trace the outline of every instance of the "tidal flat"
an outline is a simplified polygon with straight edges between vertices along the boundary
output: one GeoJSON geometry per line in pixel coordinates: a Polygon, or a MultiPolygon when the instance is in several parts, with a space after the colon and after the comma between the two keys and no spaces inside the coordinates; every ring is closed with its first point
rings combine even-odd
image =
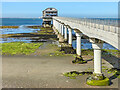
{"type": "MultiPolygon", "coordinates": [[[[21,52],[25,54],[25,52],[26,52],[27,55],[28,53],[29,52],[35,52],[35,50],[39,50],[38,49],[43,43],[43,41],[45,46],[45,42],[47,42],[51,40],[51,43],[56,41],[58,40],[57,37],[54,32],[52,28],[51,27],[47,28],[45,28],[41,26],[25,26],[25,28],[38,29],[38,31],[37,32],[25,33],[8,34],[2,34],[2,38],[4,42],[6,42],[2,44],[2,49],[3,55],[8,54],[8,50],[11,55],[14,54],[14,55],[17,54],[15,50],[19,49],[15,47],[16,48],[14,48],[15,44],[20,46],[19,47],[19,48],[23,48],[22,46],[26,45],[26,51],[22,52],[21,50],[21,52]],[[33,50],[29,51],[29,49],[27,52],[27,47],[31,48],[30,47],[34,49],[33,47],[34,47],[35,44],[37,47],[36,49],[32,51],[33,50]],[[11,43],[5,43],[8,42],[9,41],[11,43]],[[7,40],[8,38],[8,41],[4,41],[5,40],[7,40]],[[13,42],[11,41],[9,40],[13,40],[13,42]],[[13,47],[14,49],[12,49],[13,47]],[[9,50],[10,48],[10,52],[9,50]],[[19,40],[20,39],[22,40],[19,40]],[[25,39],[27,40],[24,40],[25,39]],[[8,46],[10,47],[7,47],[8,46]]],[[[47,55],[53,56],[57,56],[65,54],[63,50],[63,52],[60,52],[60,49],[56,48],[58,47],[57,45],[50,44],[52,45],[48,44],[50,45],[46,46],[52,48],[54,52],[47,53],[47,55]],[[55,48],[55,52],[54,49],[55,47],[56,49],[55,48]]],[[[107,56],[113,55],[118,57],[119,55],[120,57],[120,51],[116,50],[108,49],[102,49],[102,55],[106,56],[104,55],[108,55],[107,56]]],[[[82,49],[82,55],[89,55],[93,56],[93,49],[82,49]]],[[[0,28],[14,28],[12,29],[16,28],[19,28],[19,26],[0,26],[0,28]]],[[[85,43],[86,45],[86,42],[89,42],[87,41],[82,44],[83,48],[85,43]]]]}
{"type": "MultiPolygon", "coordinates": [[[[79,76],[75,77],[75,79],[70,79],[62,75],[64,73],[73,71],[86,72],[88,71],[93,72],[93,61],[94,63],[93,56],[94,56],[93,49],[82,49],[82,56],[84,60],[89,61],[85,64],[72,64],[72,60],[74,60],[74,56],[77,54],[65,54],[65,52],[60,50],[61,49],[57,44],[53,44],[53,42],[55,42],[58,40],[52,29],[53,28],[45,28],[38,26],[29,26],[29,28],[35,29],[39,29],[38,30],[37,32],[26,33],[12,34],[3,34],[3,38],[7,37],[8,38],[13,38],[13,39],[17,37],[18,39],[21,38],[28,38],[32,41],[24,42],[21,39],[21,42],[16,42],[18,41],[7,43],[2,43],[2,48],[1,46],[3,58],[3,87],[6,88],[47,88],[54,88],[77,88],[75,87],[82,88],[88,88],[92,87],[85,84],[86,80],[88,76],[87,74],[83,75],[80,74],[79,76]],[[45,40],[47,41],[43,42],[41,42],[45,40]]],[[[103,70],[105,66],[107,70],[116,66],[117,64],[116,58],[115,57],[120,54],[117,50],[109,50],[103,49],[102,52],[102,63],[104,63],[103,70]],[[112,61],[116,61],[116,62],[110,62],[112,61]]],[[[110,86],[108,86],[108,88],[113,87],[117,87],[117,79],[112,79],[113,84],[110,86]]],[[[113,75],[104,70],[105,75],[109,77],[111,79],[113,75]]],[[[96,88],[101,88],[97,86],[96,86],[96,88]]],[[[105,87],[103,86],[103,88],[107,88],[105,87]]]]}

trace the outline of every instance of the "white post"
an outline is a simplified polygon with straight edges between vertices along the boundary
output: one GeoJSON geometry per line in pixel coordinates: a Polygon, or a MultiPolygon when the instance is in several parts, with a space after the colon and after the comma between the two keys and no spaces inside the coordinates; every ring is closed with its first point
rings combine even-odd
{"type": "Polygon", "coordinates": [[[65,34],[64,37],[66,41],[67,39],[67,26],[64,26],[65,30],[65,34]]]}
{"type": "Polygon", "coordinates": [[[94,50],[94,73],[97,74],[102,74],[102,66],[101,53],[101,49],[103,45],[102,43],[92,43],[92,46],[94,50]]]}
{"type": "Polygon", "coordinates": [[[69,42],[68,40],[69,45],[72,45],[72,29],[70,28],[68,28],[69,34],[69,42]]]}
{"type": "Polygon", "coordinates": [[[61,29],[62,27],[62,35],[64,35],[64,26],[63,23],[61,29]]]}
{"type": "Polygon", "coordinates": [[[77,33],[76,31],[77,41],[76,39],[77,43],[76,41],[77,45],[76,52],[78,56],[81,56],[81,41],[82,33],[77,33]]]}

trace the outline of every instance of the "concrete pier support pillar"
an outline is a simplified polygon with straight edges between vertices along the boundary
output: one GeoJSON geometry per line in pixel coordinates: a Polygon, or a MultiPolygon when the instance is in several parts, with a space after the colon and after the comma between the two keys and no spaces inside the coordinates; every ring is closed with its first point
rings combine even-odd
{"type": "Polygon", "coordinates": [[[57,22],[58,30],[59,34],[60,32],[60,26],[59,22],[57,22]]]}
{"type": "Polygon", "coordinates": [[[59,33],[59,24],[57,20],[56,22],[56,28],[58,31],[59,33]]]}
{"type": "Polygon", "coordinates": [[[64,26],[65,33],[64,36],[66,42],[67,40],[67,26],[64,26]]]}
{"type": "Polygon", "coordinates": [[[81,41],[82,33],[76,33],[77,40],[75,41],[77,41],[76,54],[79,56],[81,56],[81,41]]]}
{"type": "Polygon", "coordinates": [[[61,30],[61,34],[64,35],[64,25],[62,23],[61,30]]]}
{"type": "Polygon", "coordinates": [[[76,63],[83,64],[88,62],[84,60],[83,59],[81,53],[81,38],[83,35],[81,31],[80,33],[80,31],[75,29],[74,32],[76,32],[76,55],[75,60],[72,61],[72,63],[76,63]]]}
{"type": "Polygon", "coordinates": [[[69,34],[69,42],[68,40],[69,45],[73,46],[72,45],[72,29],[70,28],[68,28],[69,34]]]}
{"type": "Polygon", "coordinates": [[[102,74],[102,66],[101,53],[101,49],[103,45],[102,43],[92,43],[92,46],[94,50],[94,73],[97,74],[102,74]]]}
{"type": "Polygon", "coordinates": [[[103,44],[103,42],[101,40],[95,39],[94,40],[93,38],[89,40],[92,41],[92,46],[94,50],[94,71],[93,75],[88,77],[86,81],[88,82],[85,82],[89,85],[100,86],[106,86],[110,85],[110,81],[109,78],[105,77],[102,73],[102,62],[101,55],[101,51],[103,44]]]}
{"type": "Polygon", "coordinates": [[[103,46],[103,42],[97,39],[90,39],[90,42],[92,42],[92,47],[94,50],[94,73],[97,74],[102,74],[102,63],[101,54],[101,50],[103,46]]]}
{"type": "Polygon", "coordinates": [[[59,23],[59,32],[61,35],[61,23],[59,23]]]}

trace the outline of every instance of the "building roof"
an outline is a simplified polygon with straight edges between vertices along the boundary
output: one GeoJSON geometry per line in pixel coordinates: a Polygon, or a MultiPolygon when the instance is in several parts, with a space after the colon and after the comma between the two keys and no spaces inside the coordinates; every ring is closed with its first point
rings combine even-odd
{"type": "Polygon", "coordinates": [[[49,8],[45,8],[47,9],[43,10],[43,12],[46,11],[54,11],[52,10],[57,11],[57,9],[51,7],[49,8]]]}

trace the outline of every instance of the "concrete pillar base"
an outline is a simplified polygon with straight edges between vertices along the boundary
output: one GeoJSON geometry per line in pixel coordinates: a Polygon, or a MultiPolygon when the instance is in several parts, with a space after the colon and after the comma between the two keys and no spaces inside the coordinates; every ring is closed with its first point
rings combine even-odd
{"type": "Polygon", "coordinates": [[[105,76],[101,73],[102,74],[98,73],[98,74],[93,72],[93,75],[92,76],[94,80],[101,80],[105,79],[105,76]]]}
{"type": "Polygon", "coordinates": [[[71,62],[73,63],[77,64],[75,63],[82,64],[87,63],[87,61],[83,60],[82,56],[77,56],[74,58],[76,59],[71,62]]]}
{"type": "Polygon", "coordinates": [[[102,74],[93,74],[93,75],[88,77],[86,81],[87,84],[93,86],[109,86],[110,85],[110,81],[109,78],[106,77],[102,74]]]}

